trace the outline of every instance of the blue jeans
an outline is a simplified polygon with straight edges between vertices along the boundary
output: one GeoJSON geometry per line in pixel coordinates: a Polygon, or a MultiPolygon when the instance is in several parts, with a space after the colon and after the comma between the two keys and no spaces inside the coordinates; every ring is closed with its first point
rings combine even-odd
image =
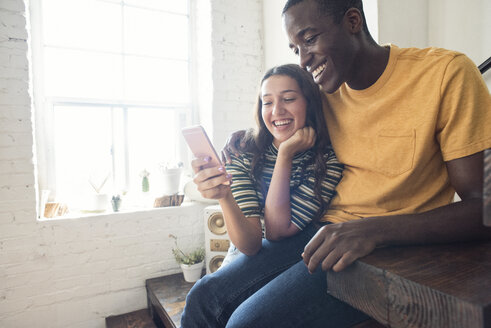
{"type": "Polygon", "coordinates": [[[301,257],[304,247],[317,231],[310,224],[306,229],[292,237],[276,242],[265,240],[259,253],[254,256],[241,255],[228,265],[212,274],[206,275],[195,284],[187,296],[185,308],[181,320],[181,328],[214,327],[249,327],[256,328],[293,327],[297,328],[304,327],[312,328],[319,327],[349,327],[368,318],[366,315],[329,295],[327,289],[326,273],[319,269],[313,274],[309,273],[301,257]]]}

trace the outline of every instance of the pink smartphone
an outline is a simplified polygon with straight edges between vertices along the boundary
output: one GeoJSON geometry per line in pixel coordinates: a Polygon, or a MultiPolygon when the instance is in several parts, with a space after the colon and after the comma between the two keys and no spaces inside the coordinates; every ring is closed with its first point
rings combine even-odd
{"type": "Polygon", "coordinates": [[[206,131],[204,129],[200,124],[196,126],[186,127],[181,130],[185,139],[194,156],[197,158],[204,158],[208,155],[211,159],[209,167],[216,166],[223,166],[218,156],[216,151],[207,135],[206,131]]]}

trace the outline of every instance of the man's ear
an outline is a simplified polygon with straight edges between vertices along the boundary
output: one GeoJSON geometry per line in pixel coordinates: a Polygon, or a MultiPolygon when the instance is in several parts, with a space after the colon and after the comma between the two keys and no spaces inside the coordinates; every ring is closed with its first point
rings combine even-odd
{"type": "Polygon", "coordinates": [[[351,8],[346,11],[343,20],[345,24],[348,28],[351,33],[355,34],[361,31],[363,27],[363,18],[361,13],[358,9],[354,8],[351,8]]]}

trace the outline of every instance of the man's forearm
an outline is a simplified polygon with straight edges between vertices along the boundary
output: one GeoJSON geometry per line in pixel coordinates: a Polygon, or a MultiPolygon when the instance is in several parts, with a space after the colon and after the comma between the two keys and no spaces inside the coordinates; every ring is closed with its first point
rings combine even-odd
{"type": "Polygon", "coordinates": [[[491,228],[484,226],[482,222],[482,199],[476,198],[454,203],[422,213],[417,214],[370,218],[367,220],[374,220],[369,223],[374,225],[374,231],[378,230],[376,244],[381,245],[414,244],[422,244],[466,241],[491,238],[491,228]]]}

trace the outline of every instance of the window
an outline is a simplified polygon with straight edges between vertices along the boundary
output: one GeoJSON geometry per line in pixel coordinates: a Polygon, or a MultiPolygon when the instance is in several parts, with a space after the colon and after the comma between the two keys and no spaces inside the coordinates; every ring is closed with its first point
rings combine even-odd
{"type": "Polygon", "coordinates": [[[40,189],[48,189],[60,201],[67,202],[72,209],[83,208],[83,196],[94,192],[91,185],[99,186],[106,180],[104,188],[106,193],[137,192],[141,187],[140,171],[150,171],[150,188],[158,188],[159,164],[174,164],[182,160],[180,128],[191,122],[193,103],[193,88],[190,82],[193,64],[192,45],[192,20],[190,1],[158,0],[36,0],[31,2],[34,82],[40,189]]]}

